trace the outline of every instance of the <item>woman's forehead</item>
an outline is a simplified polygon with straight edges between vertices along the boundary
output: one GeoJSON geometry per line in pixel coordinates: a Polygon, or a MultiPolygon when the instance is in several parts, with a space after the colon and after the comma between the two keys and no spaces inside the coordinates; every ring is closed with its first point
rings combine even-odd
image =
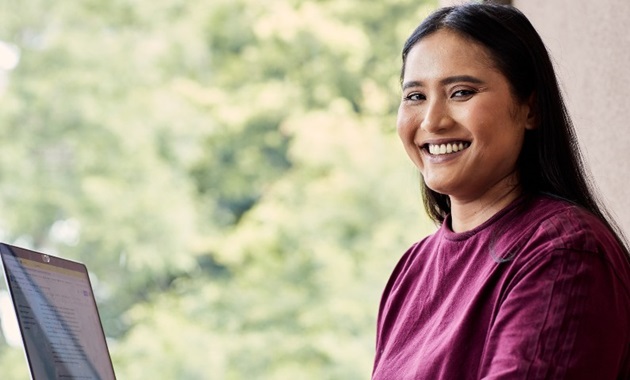
{"type": "Polygon", "coordinates": [[[433,77],[447,75],[455,75],[463,71],[496,70],[496,66],[489,51],[479,43],[456,32],[446,29],[441,29],[421,39],[411,48],[406,57],[403,78],[420,76],[433,77]]]}

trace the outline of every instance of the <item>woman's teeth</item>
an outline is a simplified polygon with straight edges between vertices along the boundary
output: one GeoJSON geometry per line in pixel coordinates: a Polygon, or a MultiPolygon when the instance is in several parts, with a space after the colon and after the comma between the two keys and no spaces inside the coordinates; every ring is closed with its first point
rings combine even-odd
{"type": "Polygon", "coordinates": [[[467,148],[471,145],[467,142],[457,142],[459,143],[437,144],[428,144],[428,150],[430,154],[435,155],[440,155],[453,153],[458,152],[467,148]]]}

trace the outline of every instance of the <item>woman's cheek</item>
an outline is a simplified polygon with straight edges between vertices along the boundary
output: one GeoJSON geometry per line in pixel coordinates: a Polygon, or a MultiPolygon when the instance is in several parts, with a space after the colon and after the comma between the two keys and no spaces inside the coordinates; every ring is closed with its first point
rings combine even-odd
{"type": "Polygon", "coordinates": [[[401,106],[398,113],[397,124],[397,129],[399,136],[405,144],[409,142],[413,142],[415,135],[415,131],[413,119],[414,119],[413,115],[412,115],[401,106]]]}

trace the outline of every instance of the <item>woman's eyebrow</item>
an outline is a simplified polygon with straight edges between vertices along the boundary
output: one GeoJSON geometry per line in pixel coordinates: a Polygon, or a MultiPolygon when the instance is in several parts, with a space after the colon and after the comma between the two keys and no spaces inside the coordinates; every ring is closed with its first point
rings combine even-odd
{"type": "Polygon", "coordinates": [[[482,84],[483,82],[482,80],[476,77],[468,75],[460,75],[456,76],[453,76],[442,79],[440,82],[441,85],[451,84],[459,82],[464,82],[476,84],[482,84]]]}
{"type": "MultiPolygon", "coordinates": [[[[455,76],[451,76],[443,79],[438,82],[442,85],[446,85],[455,83],[460,82],[464,82],[476,84],[483,84],[484,82],[480,79],[476,77],[468,75],[457,75],[455,76]]],[[[423,87],[424,83],[421,81],[410,81],[403,83],[402,89],[405,90],[412,87],[423,87]]]]}
{"type": "Polygon", "coordinates": [[[403,83],[402,90],[405,90],[412,87],[422,87],[423,85],[424,84],[420,81],[409,81],[403,83]]]}

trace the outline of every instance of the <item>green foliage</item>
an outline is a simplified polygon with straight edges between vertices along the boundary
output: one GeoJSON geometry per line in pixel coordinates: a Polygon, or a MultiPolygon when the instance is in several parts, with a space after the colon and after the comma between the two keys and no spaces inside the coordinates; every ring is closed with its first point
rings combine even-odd
{"type": "MultiPolygon", "coordinates": [[[[18,67],[7,74],[7,88],[0,87],[0,234],[2,239],[84,261],[93,272],[101,311],[119,379],[357,379],[370,377],[375,321],[380,293],[395,262],[405,249],[432,227],[422,214],[416,176],[393,132],[398,101],[399,49],[407,35],[435,5],[433,1],[389,0],[367,5],[362,1],[250,0],[214,0],[191,2],[169,0],[52,2],[37,0],[0,0],[0,39],[18,46],[22,55],[18,67]]],[[[0,361],[3,380],[25,378],[18,350],[0,343],[0,361]]]]}

